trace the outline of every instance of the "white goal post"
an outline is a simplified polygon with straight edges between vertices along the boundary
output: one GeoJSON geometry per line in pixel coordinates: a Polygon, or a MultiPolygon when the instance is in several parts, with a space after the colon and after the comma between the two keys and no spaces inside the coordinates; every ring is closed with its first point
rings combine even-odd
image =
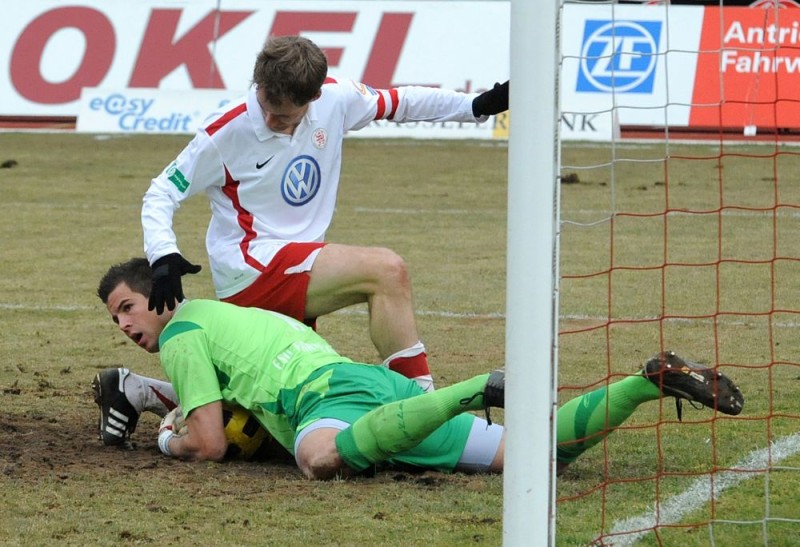
{"type": "Polygon", "coordinates": [[[506,407],[505,422],[507,430],[504,479],[503,540],[505,545],[553,545],[555,538],[555,472],[553,459],[555,432],[557,309],[558,252],[557,235],[559,212],[558,157],[559,153],[558,130],[559,109],[558,76],[559,0],[533,2],[529,0],[511,0],[510,65],[511,82],[508,187],[507,294],[506,337],[506,407]]]}

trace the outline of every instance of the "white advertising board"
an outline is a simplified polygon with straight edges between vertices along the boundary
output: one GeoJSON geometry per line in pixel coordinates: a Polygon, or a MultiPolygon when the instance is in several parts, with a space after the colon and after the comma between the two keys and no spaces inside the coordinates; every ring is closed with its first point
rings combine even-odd
{"type": "Polygon", "coordinates": [[[604,115],[614,109],[621,125],[688,125],[704,11],[703,6],[670,6],[668,12],[663,6],[611,5],[584,5],[570,4],[565,6],[563,18],[561,89],[562,117],[604,115]]]}
{"type": "MultiPolygon", "coordinates": [[[[330,75],[364,81],[375,87],[430,85],[473,92],[485,89],[509,77],[510,10],[507,1],[348,1],[302,0],[289,3],[266,0],[88,0],[65,4],[59,0],[33,0],[9,3],[0,22],[0,116],[79,116],[79,130],[183,132],[205,116],[210,91],[238,94],[249,86],[254,57],[270,34],[301,34],[317,42],[329,57],[330,75]],[[152,101],[150,116],[134,125],[131,115],[113,114],[112,93],[152,101]],[[99,89],[107,94],[103,108],[96,107],[99,89]]],[[[608,140],[621,125],[686,126],[690,115],[704,9],[699,6],[664,6],[566,4],[562,15],[561,85],[562,139],[608,140]]],[[[481,125],[376,123],[358,136],[434,138],[506,138],[507,119],[481,125]]]]}
{"type": "Polygon", "coordinates": [[[78,132],[107,133],[170,133],[185,134],[194,133],[203,123],[209,114],[245,93],[223,90],[190,90],[182,91],[151,89],[136,89],[110,90],[95,88],[84,88],[82,93],[76,128],[78,132]]]}
{"type": "Polygon", "coordinates": [[[301,34],[315,41],[328,55],[331,75],[367,82],[374,87],[419,84],[474,91],[488,88],[509,76],[508,40],[509,8],[506,2],[346,1],[310,1],[282,2],[258,0],[84,0],[65,4],[59,0],[34,0],[7,4],[0,22],[0,79],[0,106],[0,115],[77,115],[83,87],[112,89],[153,88],[172,90],[209,89],[248,89],[255,57],[270,34],[301,34]]]}

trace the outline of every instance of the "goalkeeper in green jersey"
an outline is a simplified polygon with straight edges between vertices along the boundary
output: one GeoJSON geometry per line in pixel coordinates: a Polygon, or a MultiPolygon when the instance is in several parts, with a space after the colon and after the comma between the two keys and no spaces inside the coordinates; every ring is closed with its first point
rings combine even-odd
{"type": "MultiPolygon", "coordinates": [[[[239,405],[249,411],[293,458],[308,478],[325,479],[360,472],[382,463],[407,465],[443,471],[500,472],[504,465],[504,428],[469,412],[504,406],[504,372],[498,369],[426,394],[415,382],[380,365],[359,364],[339,354],[312,329],[282,314],[209,300],[184,301],[173,310],[148,310],[152,271],[146,259],[140,258],[112,266],[101,280],[97,293],[114,321],[130,340],[149,352],[158,352],[170,384],[115,370],[117,382],[102,381],[103,371],[94,379],[95,397],[101,411],[101,437],[106,444],[121,444],[134,429],[140,412],[148,409],[144,389],[134,389],[152,382],[163,391],[173,390],[185,417],[185,434],[175,434],[168,419],[159,430],[158,447],[166,455],[188,460],[222,460],[227,449],[222,410],[223,403],[239,405]]],[[[559,409],[557,419],[559,470],[626,421],[639,404],[666,396],[693,401],[727,414],[739,414],[744,403],[741,391],[730,379],[715,370],[684,360],[671,352],[661,352],[648,361],[639,373],[571,400],[559,409]]]]}

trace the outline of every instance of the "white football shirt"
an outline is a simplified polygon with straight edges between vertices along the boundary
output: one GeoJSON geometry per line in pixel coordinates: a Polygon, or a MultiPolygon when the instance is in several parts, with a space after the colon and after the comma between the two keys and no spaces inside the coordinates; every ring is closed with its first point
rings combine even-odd
{"type": "Polygon", "coordinates": [[[410,86],[381,90],[353,81],[328,79],[323,86],[320,98],[310,103],[307,113],[291,136],[273,132],[267,127],[253,86],[246,96],[227,105],[225,110],[210,117],[210,123],[199,130],[184,150],[152,182],[143,199],[142,218],[145,254],[150,262],[167,254],[179,252],[176,236],[172,227],[174,214],[182,201],[204,191],[210,200],[212,215],[205,238],[214,284],[218,298],[233,296],[251,284],[282,246],[289,242],[323,242],[334,212],[341,169],[343,138],[348,131],[362,129],[374,120],[389,119],[397,122],[426,121],[484,122],[486,117],[476,119],[472,113],[472,101],[476,95],[433,88],[410,86]]]}

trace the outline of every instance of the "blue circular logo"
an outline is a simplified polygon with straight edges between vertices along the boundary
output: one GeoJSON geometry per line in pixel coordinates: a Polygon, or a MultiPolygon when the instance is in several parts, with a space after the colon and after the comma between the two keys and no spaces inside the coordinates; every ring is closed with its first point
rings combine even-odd
{"type": "Polygon", "coordinates": [[[581,74],[596,91],[613,92],[647,92],[648,82],[652,82],[658,56],[658,30],[653,23],[626,21],[607,22],[603,24],[599,21],[593,21],[596,26],[585,38],[581,54],[581,74]]]}
{"type": "Polygon", "coordinates": [[[282,196],[287,203],[292,206],[301,206],[307,203],[314,198],[320,187],[321,183],[321,172],[318,163],[313,157],[306,155],[302,155],[297,157],[289,163],[283,175],[281,187],[282,196]]]}

